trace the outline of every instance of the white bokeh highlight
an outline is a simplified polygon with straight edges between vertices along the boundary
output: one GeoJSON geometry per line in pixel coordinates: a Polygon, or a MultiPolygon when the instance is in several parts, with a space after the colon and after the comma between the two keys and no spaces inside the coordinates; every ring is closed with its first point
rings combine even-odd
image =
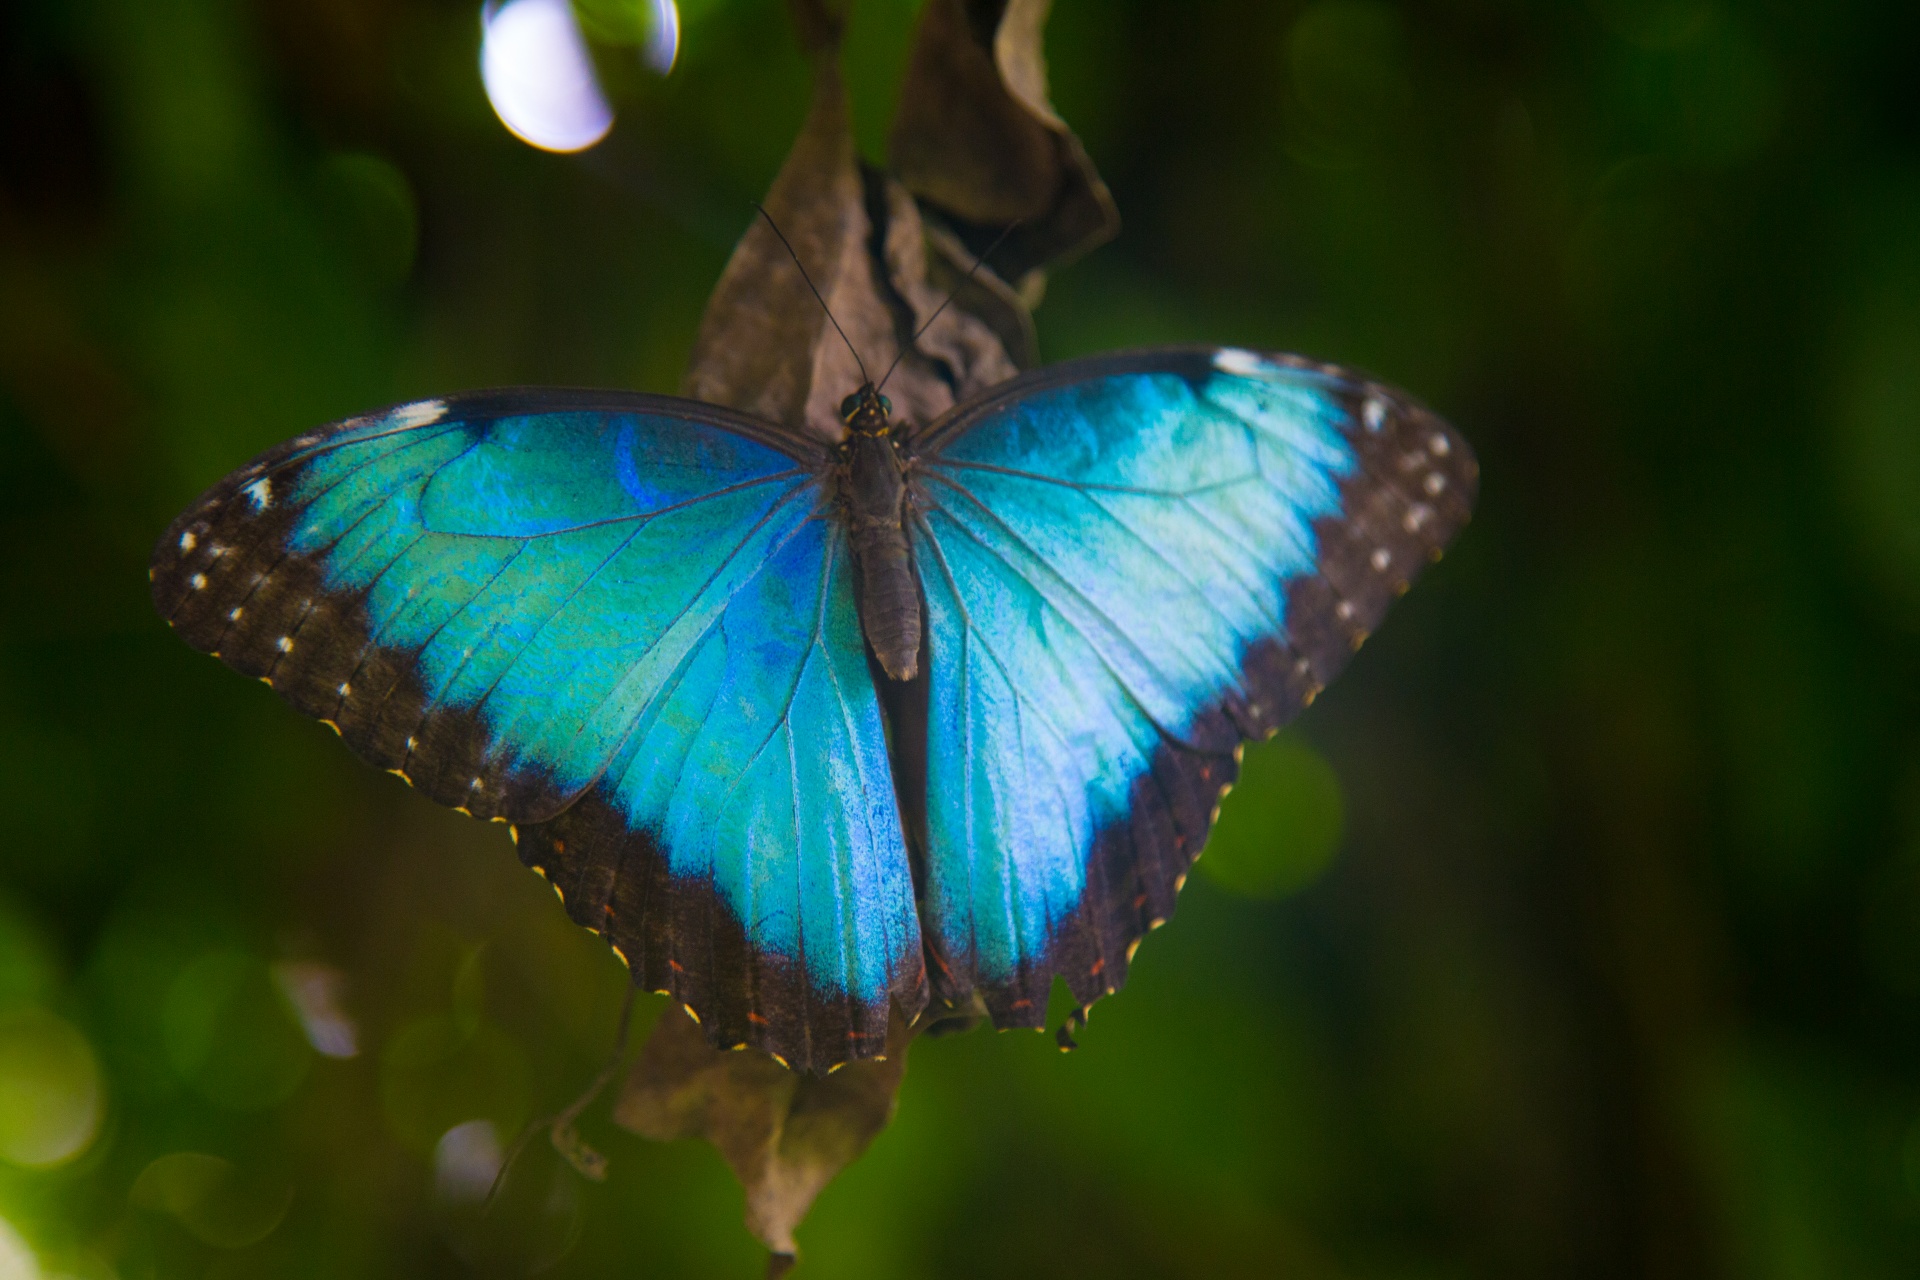
{"type": "Polygon", "coordinates": [[[651,18],[648,37],[642,52],[642,61],[649,69],[662,76],[669,74],[676,62],[680,38],[680,17],[675,0],[651,0],[651,18]]]}
{"type": "Polygon", "coordinates": [[[568,0],[511,0],[482,8],[481,72],[488,99],[504,125],[515,135],[536,148],[563,153],[585,150],[604,138],[614,123],[614,114],[595,76],[592,60],[568,0]]]}
{"type": "Polygon", "coordinates": [[[4,1219],[0,1217],[0,1280],[41,1280],[42,1274],[33,1250],[14,1227],[4,1219]]]}

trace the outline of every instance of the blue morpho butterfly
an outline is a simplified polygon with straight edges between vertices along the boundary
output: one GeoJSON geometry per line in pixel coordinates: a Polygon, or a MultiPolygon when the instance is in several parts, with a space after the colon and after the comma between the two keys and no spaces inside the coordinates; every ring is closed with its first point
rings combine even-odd
{"type": "Polygon", "coordinates": [[[512,825],[522,860],[548,876],[574,920],[606,937],[644,985],[683,1001],[718,1047],[748,1044],[814,1072],[882,1052],[893,1004],[909,1021],[926,1009],[985,1008],[998,1026],[1040,1026],[1056,975],[1083,1007],[1122,984],[1139,938],[1168,917],[1249,738],[1268,736],[1310,702],[1471,512],[1478,469],[1461,436],[1399,392],[1324,363],[1234,349],[1158,347],[1069,362],[1017,377],[927,423],[895,423],[871,383],[845,400],[846,443],[828,448],[741,413],[686,399],[616,392],[511,389],[428,400],[345,421],[278,446],[213,487],[168,529],[151,559],[156,606],[184,638],[331,725],[358,754],[449,806],[512,825]]]}

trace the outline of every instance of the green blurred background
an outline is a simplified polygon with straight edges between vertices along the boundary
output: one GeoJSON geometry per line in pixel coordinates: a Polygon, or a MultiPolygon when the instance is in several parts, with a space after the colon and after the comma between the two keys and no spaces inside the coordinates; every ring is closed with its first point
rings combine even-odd
{"type": "MultiPolygon", "coordinates": [[[[1913,5],[1857,0],[1450,0],[1281,2],[1059,0],[1049,36],[1055,99],[1110,181],[1127,224],[1121,239],[1055,277],[1037,320],[1049,359],[1164,339],[1295,348],[1372,369],[1434,403],[1481,451],[1484,493],[1477,521],[1296,730],[1256,750],[1180,911],[1066,1058],[1043,1036],[981,1033],[915,1047],[895,1126],[823,1196],[800,1235],[810,1276],[1885,1277],[1920,1275],[1920,16],[1913,5]]],[[[480,89],[474,0],[13,0],[0,11],[0,1226],[4,1280],[273,1276],[753,1276],[761,1265],[727,1169],[703,1144],[648,1145],[589,1115],[612,1177],[586,1184],[536,1142],[484,1223],[458,1156],[571,1099],[608,1051],[625,971],[515,862],[503,833],[445,812],[353,760],[324,729],[170,637],[146,601],[150,542],[193,494],[251,454],[310,426],[404,398],[509,382],[674,388],[705,297],[802,118],[806,75],[776,0],[688,3],[680,66],[662,79],[616,46],[599,50],[619,127],[581,157],[539,154],[502,130],[480,89]]],[[[915,9],[910,0],[860,0],[846,53],[862,147],[881,157],[915,9]]]]}

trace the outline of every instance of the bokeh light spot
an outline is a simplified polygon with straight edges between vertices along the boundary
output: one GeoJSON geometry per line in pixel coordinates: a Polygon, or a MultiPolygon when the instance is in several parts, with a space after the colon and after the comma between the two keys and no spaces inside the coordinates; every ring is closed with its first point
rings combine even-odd
{"type": "Polygon", "coordinates": [[[219,1248],[236,1249],[255,1244],[273,1232],[284,1218],[293,1200],[293,1187],[282,1179],[242,1172],[228,1160],[201,1152],[174,1152],[152,1161],[135,1180],[128,1197],[135,1207],[169,1214],[197,1239],[219,1248]]]}
{"type": "Polygon", "coordinates": [[[0,1219],[0,1280],[41,1280],[41,1273],[35,1253],[14,1227],[4,1219],[0,1219]]]}
{"type": "Polygon", "coordinates": [[[0,896],[0,1007],[41,1001],[51,992],[57,980],[59,967],[55,960],[52,946],[38,922],[5,896],[0,896]]]}
{"type": "Polygon", "coordinates": [[[380,1091],[389,1126],[404,1143],[422,1154],[434,1152],[442,1136],[452,1127],[478,1118],[492,1121],[499,1132],[514,1132],[527,1117],[531,1090],[530,1069],[521,1048],[493,1024],[481,1022],[468,1028],[445,1014],[419,1019],[400,1030],[381,1052],[380,1091]]]}
{"type": "Polygon", "coordinates": [[[1413,94],[1406,67],[1404,31],[1397,10],[1373,0],[1323,0],[1302,13],[1289,32],[1286,51],[1292,91],[1287,117],[1288,151],[1303,163],[1320,168],[1342,168],[1380,150],[1400,126],[1411,106],[1413,94]]]}
{"type": "Polygon", "coordinates": [[[680,17],[675,0],[651,0],[652,20],[643,49],[643,62],[656,73],[666,75],[671,71],[677,60],[680,37],[680,17]]]}
{"type": "Polygon", "coordinates": [[[482,1202],[492,1189],[502,1166],[503,1151],[493,1122],[482,1119],[462,1123],[448,1130],[437,1143],[434,1154],[434,1186],[436,1198],[445,1204],[470,1204],[482,1202]]]}
{"type": "Polygon", "coordinates": [[[1622,102],[1639,122],[1645,136],[1668,155],[1710,166],[1728,166],[1749,160],[1775,135],[1782,113],[1782,92],[1777,67],[1768,50],[1731,16],[1715,17],[1704,29],[1674,48],[1634,51],[1620,60],[1622,102]]]}
{"type": "Polygon", "coordinates": [[[223,949],[207,952],[184,967],[169,988],[162,1009],[162,1029],[168,1057],[177,1074],[211,1102],[237,1110],[256,1110],[276,1105],[290,1096],[303,1080],[311,1060],[311,1047],[262,961],[238,951],[223,949]]]}
{"type": "Polygon", "coordinates": [[[346,974],[331,966],[313,962],[289,962],[273,966],[272,973],[277,986],[295,1012],[312,1047],[323,1056],[340,1059],[356,1057],[359,1051],[357,1026],[344,1010],[343,1002],[346,974]]]}
{"type": "Polygon", "coordinates": [[[331,154],[318,168],[322,202],[336,233],[344,242],[349,255],[376,285],[391,286],[405,281],[411,271],[418,246],[418,211],[411,185],[400,169],[382,157],[360,151],[331,154]]]}
{"type": "Polygon", "coordinates": [[[101,1074],[90,1043],[77,1029],[51,1013],[29,1006],[0,1015],[0,1156],[15,1164],[42,1169],[69,1161],[87,1149],[98,1134],[104,1108],[101,1074]]]}
{"type": "Polygon", "coordinates": [[[577,1178],[538,1130],[535,1139],[518,1146],[509,1164],[502,1150],[498,1130],[490,1120],[474,1120],[449,1129],[435,1145],[433,1191],[436,1222],[444,1239],[458,1256],[480,1270],[493,1275],[531,1275],[552,1266],[577,1243],[583,1218],[577,1178]]]}
{"type": "Polygon", "coordinates": [[[600,141],[613,126],[614,114],[598,83],[588,48],[567,0],[509,0],[506,4],[483,8],[482,77],[490,103],[506,128],[524,141],[544,150],[566,153],[583,150],[600,141]]]}
{"type": "Polygon", "coordinates": [[[1344,804],[1337,776],[1318,752],[1296,738],[1284,737],[1246,748],[1239,782],[1222,807],[1222,817],[1199,863],[1212,880],[1237,893],[1258,898],[1277,898],[1306,886],[1326,869],[1337,850],[1344,825],[1344,804]]]}

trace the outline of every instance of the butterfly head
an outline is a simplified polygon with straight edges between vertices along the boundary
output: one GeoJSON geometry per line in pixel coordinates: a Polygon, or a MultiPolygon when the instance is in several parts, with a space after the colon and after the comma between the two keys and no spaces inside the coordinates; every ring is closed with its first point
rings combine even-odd
{"type": "Polygon", "coordinates": [[[873,383],[867,381],[859,390],[845,398],[840,404],[840,416],[855,435],[884,436],[890,431],[889,417],[892,407],[889,399],[877,391],[873,383]]]}

